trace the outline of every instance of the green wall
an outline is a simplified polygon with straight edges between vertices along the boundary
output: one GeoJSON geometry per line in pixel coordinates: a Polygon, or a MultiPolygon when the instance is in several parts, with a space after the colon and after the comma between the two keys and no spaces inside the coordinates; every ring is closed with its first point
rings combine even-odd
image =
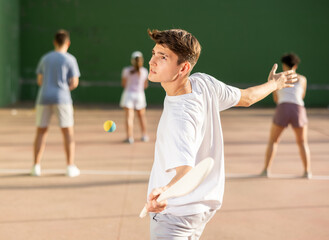
{"type": "MultiPolygon", "coordinates": [[[[229,84],[243,88],[264,82],[273,64],[279,62],[281,54],[292,51],[296,52],[302,60],[298,71],[308,78],[309,87],[305,101],[307,106],[328,106],[329,83],[327,76],[327,68],[329,61],[329,2],[325,0],[298,0],[294,1],[284,0],[273,1],[255,0],[217,0],[205,1],[193,0],[188,1],[170,0],[160,2],[152,0],[137,1],[133,0],[120,1],[100,0],[96,1],[78,0],[35,0],[31,1],[21,0],[21,75],[23,82],[21,94],[21,100],[35,100],[37,89],[35,82],[35,68],[41,56],[52,49],[52,39],[55,31],[60,28],[68,29],[71,33],[72,44],[69,51],[77,57],[81,72],[81,85],[73,93],[74,102],[107,102],[118,103],[121,94],[120,77],[122,68],[129,64],[131,51],[139,50],[144,53],[147,67],[153,43],[147,36],[147,28],[167,29],[172,28],[183,28],[193,33],[199,40],[203,48],[201,56],[194,70],[208,73],[229,84]]],[[[165,92],[156,84],[151,84],[147,92],[148,103],[162,103],[165,92]]],[[[268,97],[257,106],[273,106],[271,97],[268,97]]]]}
{"type": "Polygon", "coordinates": [[[5,106],[14,103],[18,100],[19,96],[19,73],[20,75],[19,66],[19,0],[0,0],[0,106],[5,106]]]}

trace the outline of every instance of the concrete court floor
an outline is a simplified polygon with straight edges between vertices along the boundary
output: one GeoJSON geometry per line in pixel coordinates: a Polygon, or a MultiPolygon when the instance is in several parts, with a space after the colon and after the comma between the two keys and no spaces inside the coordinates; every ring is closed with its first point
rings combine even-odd
{"type": "MultiPolygon", "coordinates": [[[[75,111],[76,149],[76,162],[82,172],[81,176],[74,178],[68,178],[64,176],[65,161],[61,135],[54,117],[52,121],[42,165],[43,173],[42,177],[32,177],[28,175],[32,162],[32,147],[35,130],[34,123],[34,112],[32,107],[25,105],[0,109],[0,239],[13,240],[44,240],[77,239],[82,240],[101,239],[118,239],[122,240],[149,239],[149,219],[139,219],[138,215],[145,201],[149,173],[152,163],[156,128],[161,112],[161,108],[149,108],[147,112],[149,130],[151,141],[147,143],[138,142],[140,134],[137,120],[135,124],[136,143],[132,145],[121,143],[125,136],[123,112],[118,108],[106,106],[77,106],[75,111]],[[117,130],[113,133],[105,133],[102,128],[103,122],[109,119],[117,122],[117,130]]],[[[309,123],[309,141],[312,157],[312,166],[314,178],[310,180],[300,178],[303,171],[292,129],[288,128],[284,133],[273,165],[271,178],[261,178],[257,176],[261,170],[272,117],[274,109],[233,109],[222,112],[222,123],[225,143],[226,185],[223,206],[207,226],[201,239],[211,240],[224,239],[265,239],[270,240],[285,239],[294,240],[313,239],[320,240],[329,239],[329,109],[308,109],[309,123]]]]}

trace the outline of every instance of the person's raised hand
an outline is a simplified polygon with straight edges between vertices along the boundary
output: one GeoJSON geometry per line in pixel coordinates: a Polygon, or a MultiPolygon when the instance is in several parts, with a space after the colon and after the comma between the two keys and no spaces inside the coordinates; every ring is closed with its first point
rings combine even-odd
{"type": "Polygon", "coordinates": [[[274,64],[268,78],[268,81],[273,81],[275,82],[277,86],[277,90],[284,88],[291,87],[295,86],[292,84],[298,81],[296,72],[293,70],[286,71],[284,72],[276,73],[278,66],[277,64],[274,64]]]}

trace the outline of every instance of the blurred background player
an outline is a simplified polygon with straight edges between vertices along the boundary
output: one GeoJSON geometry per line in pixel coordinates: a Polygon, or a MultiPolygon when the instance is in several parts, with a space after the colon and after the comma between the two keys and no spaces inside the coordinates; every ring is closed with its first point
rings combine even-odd
{"type": "MultiPolygon", "coordinates": [[[[265,157],[265,165],[262,174],[264,176],[268,176],[271,165],[276,152],[279,139],[284,129],[290,124],[291,124],[295,133],[297,143],[304,168],[304,177],[312,178],[310,162],[310,152],[308,144],[307,129],[307,122],[308,122],[303,100],[305,96],[307,85],[307,81],[305,77],[297,73],[298,80],[294,85],[294,87],[281,89],[273,92],[273,98],[277,106],[272,125],[268,144],[265,157]]],[[[281,61],[283,71],[291,70],[296,71],[300,62],[299,57],[293,53],[282,55],[281,61]]]]}
{"type": "Polygon", "coordinates": [[[80,175],[80,171],[74,164],[75,145],[73,124],[74,125],[72,100],[70,92],[78,86],[80,73],[78,65],[75,57],[67,52],[68,49],[71,43],[70,40],[69,32],[60,29],[56,34],[53,42],[54,46],[54,50],[44,55],[41,59],[36,70],[37,76],[37,83],[39,86],[39,90],[36,105],[36,124],[37,128],[34,146],[34,165],[31,172],[31,176],[41,176],[41,171],[40,164],[45,146],[48,127],[52,113],[56,113],[64,140],[64,146],[67,162],[67,167],[66,176],[73,177],[80,175]]]}
{"type": "Polygon", "coordinates": [[[133,131],[134,119],[134,110],[136,110],[141,126],[142,136],[141,140],[145,142],[149,141],[146,128],[146,119],[145,115],[146,109],[146,99],[144,90],[148,87],[148,73],[147,69],[143,66],[144,62],[143,55],[140,51],[136,51],[132,53],[131,60],[132,65],[124,68],[122,72],[122,85],[124,90],[121,97],[120,103],[120,107],[125,108],[126,121],[126,125],[127,139],[124,141],[131,144],[134,143],[133,131]]]}

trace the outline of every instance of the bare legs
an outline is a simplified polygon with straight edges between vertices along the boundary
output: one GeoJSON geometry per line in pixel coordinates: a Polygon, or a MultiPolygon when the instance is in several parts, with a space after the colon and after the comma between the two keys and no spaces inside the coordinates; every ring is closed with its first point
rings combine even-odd
{"type": "Polygon", "coordinates": [[[127,139],[133,139],[133,130],[134,114],[134,109],[126,108],[125,107],[126,121],[126,125],[127,139]]]}
{"type": "MultiPolygon", "coordinates": [[[[70,127],[66,128],[61,128],[64,140],[64,147],[66,155],[67,163],[69,165],[73,165],[74,163],[75,145],[74,136],[74,132],[73,127],[70,127]]],[[[36,135],[34,143],[34,164],[40,164],[41,160],[45,148],[47,133],[48,135],[48,128],[37,128],[36,135]]]]}
{"type": "Polygon", "coordinates": [[[142,135],[145,136],[147,135],[146,126],[145,108],[144,108],[140,110],[137,110],[137,114],[139,119],[142,132],[142,135]]]}
{"type": "MultiPolygon", "coordinates": [[[[293,128],[296,138],[296,142],[298,146],[300,155],[302,160],[305,172],[306,173],[311,173],[310,160],[310,151],[308,146],[307,137],[307,125],[303,126],[305,127],[297,128],[293,128]]],[[[280,137],[284,129],[284,127],[279,126],[275,124],[272,124],[270,135],[270,137],[267,148],[265,158],[265,164],[263,172],[267,174],[267,171],[271,168],[272,162],[276,153],[280,137]]]]}
{"type": "MultiPolygon", "coordinates": [[[[134,109],[125,108],[126,120],[126,125],[127,139],[133,139],[133,134],[134,116],[134,109]]],[[[141,128],[142,134],[142,139],[147,136],[146,124],[146,120],[145,113],[146,111],[144,107],[143,109],[137,110],[136,110],[139,120],[141,128]]]]}
{"type": "Polygon", "coordinates": [[[302,160],[305,172],[306,173],[311,173],[310,154],[307,137],[307,125],[301,128],[294,128],[294,130],[296,138],[296,142],[298,146],[300,155],[302,160]]]}
{"type": "Polygon", "coordinates": [[[70,127],[66,128],[61,128],[61,130],[63,135],[65,154],[66,152],[67,165],[74,165],[75,150],[75,146],[74,133],[73,127],[70,127]]]}
{"type": "Polygon", "coordinates": [[[48,132],[48,128],[37,128],[36,133],[35,141],[34,142],[34,164],[40,164],[41,160],[45,147],[46,139],[48,132]]]}
{"type": "Polygon", "coordinates": [[[270,168],[275,155],[277,150],[277,148],[279,141],[280,136],[282,133],[284,129],[284,127],[279,126],[275,124],[272,124],[269,141],[267,147],[265,158],[265,163],[264,170],[269,170],[269,168],[270,168]]]}

